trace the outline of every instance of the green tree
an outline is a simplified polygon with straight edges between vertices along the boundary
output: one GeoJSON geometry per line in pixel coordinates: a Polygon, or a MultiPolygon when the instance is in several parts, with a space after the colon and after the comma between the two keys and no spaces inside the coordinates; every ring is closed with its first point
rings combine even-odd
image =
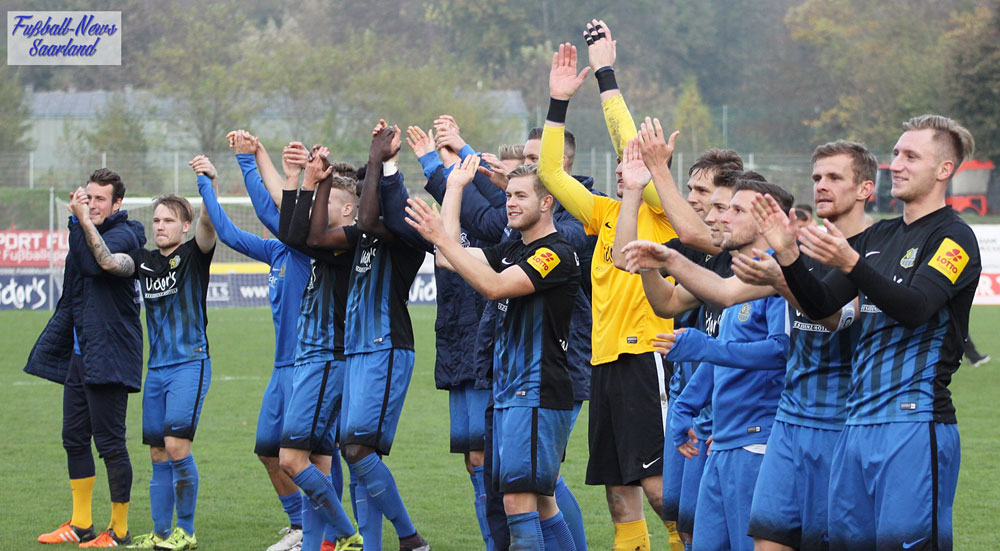
{"type": "Polygon", "coordinates": [[[111,152],[146,153],[149,149],[149,141],[145,132],[144,121],[149,116],[146,110],[134,104],[132,99],[124,93],[119,92],[111,95],[107,103],[97,111],[97,124],[85,126],[76,130],[76,136],[87,151],[91,153],[111,152]]]}
{"type": "MultiPolygon", "coordinates": [[[[21,152],[32,149],[33,145],[29,137],[29,133],[31,129],[31,111],[25,89],[21,83],[16,69],[3,64],[0,68],[0,121],[4,121],[0,128],[0,152],[21,152]]],[[[0,49],[0,55],[6,56],[6,52],[0,49]]]]}
{"type": "Polygon", "coordinates": [[[950,60],[948,66],[947,92],[951,108],[951,114],[971,131],[976,141],[977,157],[987,157],[1000,165],[1000,18],[995,8],[982,6],[974,11],[956,16],[954,30],[946,37],[950,50],[950,60]]]}
{"type": "Polygon", "coordinates": [[[226,146],[224,139],[226,132],[245,124],[260,108],[263,96],[254,91],[256,82],[252,77],[254,68],[267,53],[245,39],[249,23],[240,15],[239,2],[226,0],[215,3],[200,5],[193,9],[175,8],[168,14],[160,16],[163,32],[151,48],[146,67],[146,77],[158,94],[173,101],[171,112],[194,137],[195,145],[202,153],[222,152],[226,146]]]}
{"type": "Polygon", "coordinates": [[[832,87],[818,109],[818,115],[806,121],[823,138],[845,138],[863,142],[875,151],[888,150],[898,136],[901,122],[915,115],[941,109],[944,85],[945,59],[941,38],[948,29],[950,11],[954,5],[932,0],[886,0],[879,2],[856,0],[808,0],[789,11],[785,20],[793,39],[816,48],[818,64],[830,75],[832,87]]]}
{"type": "Polygon", "coordinates": [[[681,132],[679,137],[684,144],[689,144],[690,148],[685,147],[679,148],[696,154],[703,149],[712,145],[715,139],[715,132],[712,120],[707,106],[703,103],[696,79],[692,76],[685,79],[680,88],[680,92],[675,109],[674,127],[681,132]]]}

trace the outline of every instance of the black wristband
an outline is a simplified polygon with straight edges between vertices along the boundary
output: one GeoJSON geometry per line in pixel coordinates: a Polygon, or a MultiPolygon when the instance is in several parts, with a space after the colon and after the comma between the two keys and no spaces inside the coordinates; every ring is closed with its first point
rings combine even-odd
{"type": "Polygon", "coordinates": [[[551,97],[546,120],[557,123],[565,123],[569,102],[569,100],[559,100],[551,97]]]}
{"type": "Polygon", "coordinates": [[[619,89],[615,76],[614,69],[610,66],[606,66],[599,69],[595,72],[595,76],[598,82],[600,92],[602,93],[608,91],[619,89]]]}

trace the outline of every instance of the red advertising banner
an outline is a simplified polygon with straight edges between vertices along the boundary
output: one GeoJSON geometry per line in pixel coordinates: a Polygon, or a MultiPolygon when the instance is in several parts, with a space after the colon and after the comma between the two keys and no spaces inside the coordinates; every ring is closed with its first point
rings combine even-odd
{"type": "Polygon", "coordinates": [[[32,267],[48,267],[50,259],[50,249],[54,248],[53,256],[54,266],[63,266],[68,252],[68,230],[50,232],[46,230],[9,230],[0,232],[0,267],[9,268],[32,267]]]}

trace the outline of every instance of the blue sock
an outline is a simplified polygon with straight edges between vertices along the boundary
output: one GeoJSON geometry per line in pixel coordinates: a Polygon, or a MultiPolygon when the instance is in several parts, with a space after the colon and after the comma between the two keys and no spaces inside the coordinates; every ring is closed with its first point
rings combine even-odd
{"type": "Polygon", "coordinates": [[[299,527],[303,526],[303,510],[304,508],[300,492],[297,491],[293,493],[285,496],[278,496],[283,508],[289,519],[290,526],[295,527],[299,527]]]}
{"type": "Polygon", "coordinates": [[[523,513],[507,515],[507,522],[510,534],[510,540],[509,551],[544,551],[542,531],[540,524],[538,512],[531,512],[529,513],[523,513]]]}
{"type": "Polygon", "coordinates": [[[311,463],[307,468],[302,471],[292,479],[313,502],[326,523],[332,525],[339,533],[339,537],[346,537],[354,533],[354,528],[340,502],[336,500],[335,492],[328,478],[311,463]]]}
{"type": "Polygon", "coordinates": [[[372,453],[354,465],[357,471],[359,480],[365,483],[369,495],[387,519],[391,521],[399,537],[404,538],[415,534],[416,530],[403,503],[395,482],[390,471],[376,454],[372,453]]]}
{"type": "Polygon", "coordinates": [[[302,551],[320,551],[323,537],[323,530],[327,525],[319,508],[308,496],[303,493],[299,501],[302,513],[302,551]]]}
{"type": "Polygon", "coordinates": [[[343,479],[343,470],[338,448],[336,447],[332,457],[331,466],[331,472],[330,477],[338,499],[342,501],[343,497],[344,482],[343,479]]]}
{"type": "Polygon", "coordinates": [[[575,543],[561,511],[554,516],[546,520],[540,521],[540,525],[542,532],[546,551],[576,551],[575,543]]]}
{"type": "Polygon", "coordinates": [[[583,519],[581,509],[575,497],[566,484],[562,476],[558,478],[554,494],[558,507],[573,538],[577,551],[587,551],[587,545],[583,519]]]}
{"type": "Polygon", "coordinates": [[[486,517],[486,500],[483,476],[483,466],[473,467],[473,472],[470,476],[474,489],[474,502],[475,512],[480,529],[487,551],[492,551],[492,539],[490,536],[489,526],[486,517]]]}
{"type": "Polygon", "coordinates": [[[194,534],[194,520],[199,482],[199,475],[197,467],[192,454],[186,457],[172,462],[174,487],[176,498],[177,526],[184,529],[189,534],[194,534]]]}
{"type": "MultiPolygon", "coordinates": [[[[326,524],[323,539],[334,542],[339,538],[344,536],[338,536],[336,527],[328,524],[326,524]]],[[[337,479],[332,469],[329,477],[338,501],[342,504],[342,494],[343,486],[342,479],[341,477],[340,490],[338,491],[337,479]]],[[[334,455],[334,461],[337,461],[337,457],[334,455]]]]}
{"type": "Polygon", "coordinates": [[[175,494],[173,479],[173,469],[170,461],[152,463],[152,474],[149,485],[150,507],[153,524],[153,531],[165,538],[170,533],[173,521],[175,494]]]}
{"type": "Polygon", "coordinates": [[[363,480],[354,475],[355,468],[351,467],[352,478],[356,480],[355,489],[355,505],[359,531],[365,543],[365,548],[378,550],[382,550],[382,513],[377,504],[369,495],[368,489],[363,480]]]}
{"type": "Polygon", "coordinates": [[[350,482],[349,483],[349,490],[351,501],[352,511],[355,519],[360,523],[361,518],[358,513],[357,502],[356,498],[358,482],[356,473],[351,469],[349,469],[350,482]]]}

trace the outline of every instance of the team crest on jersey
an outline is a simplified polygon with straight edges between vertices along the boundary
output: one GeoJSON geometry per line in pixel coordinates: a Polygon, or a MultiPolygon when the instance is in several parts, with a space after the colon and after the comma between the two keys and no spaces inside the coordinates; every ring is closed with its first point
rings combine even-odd
{"type": "Polygon", "coordinates": [[[278,277],[281,278],[285,277],[285,273],[286,265],[283,264],[280,269],[280,271],[278,277]]]}
{"type": "Polygon", "coordinates": [[[929,262],[930,266],[941,273],[946,277],[954,284],[963,271],[969,260],[968,254],[964,250],[959,244],[949,238],[945,238],[929,262]]]}
{"type": "Polygon", "coordinates": [[[560,263],[559,257],[552,251],[546,247],[542,247],[536,251],[534,255],[528,259],[529,265],[533,268],[544,278],[560,263]]]}
{"type": "Polygon", "coordinates": [[[741,322],[745,322],[749,320],[751,315],[751,311],[752,309],[750,303],[744,303],[738,313],[738,320],[741,322]]]}
{"type": "Polygon", "coordinates": [[[906,253],[900,260],[900,266],[906,269],[911,268],[915,263],[918,248],[910,248],[906,253]]]}
{"type": "Polygon", "coordinates": [[[170,269],[174,269],[180,264],[181,260],[181,259],[180,255],[175,255],[175,256],[171,258],[168,262],[168,264],[170,269]]]}

